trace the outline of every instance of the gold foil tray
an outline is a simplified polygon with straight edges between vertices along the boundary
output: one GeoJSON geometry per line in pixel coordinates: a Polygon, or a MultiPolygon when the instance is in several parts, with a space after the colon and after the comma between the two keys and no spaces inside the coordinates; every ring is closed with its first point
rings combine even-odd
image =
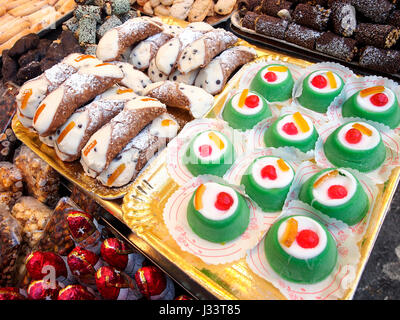
{"type": "MultiPolygon", "coordinates": [[[[163,258],[184,272],[190,280],[195,282],[219,299],[237,299],[241,300],[270,299],[285,299],[278,289],[270,283],[257,275],[250,269],[246,262],[245,257],[235,262],[221,265],[208,265],[199,258],[181,249],[169,233],[163,219],[163,209],[168,199],[179,187],[169,175],[166,166],[166,150],[164,150],[137,178],[124,198],[122,208],[123,220],[139,238],[143,239],[152,249],[158,251],[163,258]]],[[[359,243],[361,258],[357,267],[355,280],[345,293],[344,299],[352,299],[354,293],[372,249],[379,231],[389,207],[400,177],[400,168],[396,168],[392,173],[390,179],[383,185],[379,185],[379,191],[365,235],[359,243]]],[[[207,116],[214,117],[221,111],[229,91],[236,87],[243,72],[243,67],[228,83],[225,89],[216,99],[214,107],[207,116]]],[[[256,48],[259,57],[266,56],[303,67],[310,66],[310,62],[286,56],[267,50],[256,48]]],[[[251,46],[246,42],[241,40],[241,44],[251,46]]]]}

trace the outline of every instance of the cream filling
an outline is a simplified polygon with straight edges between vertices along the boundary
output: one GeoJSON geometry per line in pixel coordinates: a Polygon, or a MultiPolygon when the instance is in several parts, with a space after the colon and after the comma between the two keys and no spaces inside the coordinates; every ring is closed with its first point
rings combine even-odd
{"type": "Polygon", "coordinates": [[[131,51],[129,61],[130,59],[130,62],[135,68],[140,69],[146,69],[149,65],[151,53],[151,44],[147,42],[141,42],[131,51]]]}
{"type": "Polygon", "coordinates": [[[124,75],[123,79],[119,82],[123,85],[134,90],[134,92],[140,95],[143,93],[144,88],[145,88],[150,84],[152,83],[150,79],[142,72],[138,70],[134,69],[132,65],[128,63],[124,63],[120,62],[122,63],[117,63],[117,65],[122,71],[124,75]]]}
{"type": "MultiPolygon", "coordinates": [[[[356,190],[357,183],[355,179],[352,174],[342,168],[338,171],[346,176],[338,175],[334,177],[328,178],[325,180],[315,188],[313,188],[312,192],[315,199],[317,201],[324,205],[329,206],[338,206],[343,204],[349,201],[353,196],[356,190]],[[334,185],[340,185],[346,188],[347,192],[347,196],[341,199],[333,199],[329,198],[328,193],[328,189],[334,185]]],[[[329,172],[324,172],[323,175],[327,174],[329,172]]]]}
{"type": "Polygon", "coordinates": [[[209,93],[213,94],[220,91],[223,85],[223,81],[224,77],[222,69],[219,60],[214,59],[204,68],[200,70],[195,82],[195,85],[202,88],[209,93]]]}
{"type": "Polygon", "coordinates": [[[286,139],[294,141],[297,141],[304,140],[310,137],[312,134],[314,127],[311,119],[306,116],[302,115],[305,120],[307,123],[310,129],[306,132],[302,132],[296,123],[293,117],[293,115],[286,115],[278,122],[277,126],[277,130],[280,135],[286,139]],[[282,127],[286,124],[292,122],[293,122],[297,128],[298,132],[298,133],[294,135],[290,135],[283,131],[282,127]]]}
{"type": "Polygon", "coordinates": [[[200,67],[204,62],[205,56],[205,52],[204,41],[200,38],[189,45],[184,49],[179,59],[178,65],[180,72],[185,73],[189,72],[200,67]]]}
{"type": "Polygon", "coordinates": [[[101,77],[122,78],[125,76],[123,72],[118,66],[111,64],[98,64],[100,65],[84,67],[79,70],[79,74],[87,74],[96,76],[101,77]]]}
{"type": "Polygon", "coordinates": [[[175,70],[168,78],[168,80],[172,81],[189,85],[193,85],[195,82],[197,76],[198,76],[200,69],[197,69],[185,74],[180,73],[179,70],[175,70]]]}
{"type": "Polygon", "coordinates": [[[157,53],[155,60],[156,67],[160,71],[165,75],[169,75],[171,73],[179,54],[181,46],[179,38],[175,37],[177,38],[173,38],[160,47],[157,53]]]}
{"type": "Polygon", "coordinates": [[[155,58],[153,58],[150,62],[148,70],[148,75],[150,79],[154,82],[156,82],[163,81],[168,79],[168,75],[166,75],[160,71],[157,67],[155,58]]]}
{"type": "Polygon", "coordinates": [[[345,136],[347,132],[351,129],[352,129],[352,125],[358,122],[350,122],[342,127],[339,131],[338,134],[338,139],[341,144],[350,149],[357,150],[367,150],[376,147],[381,140],[380,133],[372,126],[367,123],[363,122],[359,123],[361,124],[372,131],[372,135],[370,136],[365,135],[367,134],[362,134],[362,137],[359,143],[355,144],[352,144],[346,141],[345,136]]]}
{"type": "Polygon", "coordinates": [[[160,138],[166,138],[171,139],[175,137],[176,136],[179,129],[179,126],[175,119],[171,116],[166,113],[164,113],[158,117],[153,120],[150,126],[150,130],[149,130],[151,135],[156,136],[160,138]],[[163,125],[163,124],[164,119],[168,121],[168,125],[163,125]]]}
{"type": "Polygon", "coordinates": [[[377,113],[386,111],[393,105],[395,98],[393,91],[387,88],[386,87],[383,93],[387,96],[388,100],[388,102],[383,106],[375,106],[370,100],[370,98],[374,95],[369,95],[365,97],[361,97],[360,93],[358,93],[356,100],[358,105],[365,110],[377,113]]]}
{"type": "Polygon", "coordinates": [[[85,55],[78,53],[73,53],[64,58],[62,62],[63,63],[67,64],[77,69],[79,69],[83,67],[87,67],[94,66],[98,64],[102,63],[102,61],[94,57],[95,58],[86,58],[81,60],[78,58],[85,55]]]}
{"type": "Polygon", "coordinates": [[[325,249],[327,242],[327,236],[324,230],[317,222],[312,219],[308,217],[302,216],[297,216],[293,217],[298,223],[298,232],[306,229],[314,231],[318,235],[319,239],[318,245],[313,248],[303,248],[298,244],[296,239],[289,248],[282,244],[281,240],[286,228],[287,224],[287,220],[281,224],[278,230],[277,234],[279,242],[283,250],[288,254],[296,258],[300,259],[305,260],[313,258],[317,256],[325,249]]]}
{"type": "Polygon", "coordinates": [[[33,118],[37,108],[41,101],[46,97],[48,86],[50,85],[45,76],[40,76],[27,82],[21,87],[16,99],[17,106],[22,115],[27,116],[25,117],[33,118]],[[23,110],[21,107],[25,94],[28,90],[32,90],[32,93],[29,98],[26,105],[23,110]]]}
{"type": "Polygon", "coordinates": [[[258,159],[253,163],[251,173],[256,183],[262,187],[268,189],[278,188],[282,188],[288,186],[292,181],[294,177],[294,172],[292,168],[286,163],[290,170],[285,171],[281,170],[277,163],[279,159],[278,157],[263,157],[258,159]],[[272,180],[267,177],[263,178],[261,174],[262,169],[267,165],[271,165],[275,168],[277,176],[276,180],[272,180]]]}
{"type": "Polygon", "coordinates": [[[186,85],[181,83],[178,88],[185,94],[189,101],[189,106],[191,114],[196,118],[200,118],[204,116],[210,109],[214,103],[214,97],[208,93],[204,90],[195,86],[186,85]]]}
{"type": "Polygon", "coordinates": [[[96,52],[96,56],[101,60],[107,61],[108,60],[113,60],[118,56],[119,48],[119,35],[118,30],[113,28],[106,32],[100,40],[97,47],[96,52]]]}
{"type": "Polygon", "coordinates": [[[331,88],[329,81],[326,75],[326,73],[329,71],[325,70],[321,70],[312,73],[308,80],[308,85],[312,90],[317,92],[320,93],[329,93],[335,91],[339,89],[342,83],[341,79],[336,73],[332,72],[333,75],[335,79],[337,85],[335,88],[331,88]],[[315,87],[312,83],[313,78],[318,75],[322,75],[327,81],[327,85],[323,88],[319,88],[315,87]]]}
{"type": "Polygon", "coordinates": [[[203,160],[210,161],[214,161],[220,159],[226,151],[228,142],[226,138],[220,133],[216,131],[206,131],[202,133],[195,139],[196,139],[193,144],[193,151],[196,157],[203,160]],[[208,156],[202,156],[200,153],[200,147],[205,145],[207,145],[211,146],[211,154],[208,156]],[[219,139],[223,142],[223,147],[221,150],[219,147],[214,141],[210,139],[209,134],[211,132],[217,135],[219,139]]]}
{"type": "Polygon", "coordinates": [[[238,197],[236,193],[232,188],[225,186],[212,182],[204,183],[205,189],[201,199],[203,204],[203,208],[198,211],[206,218],[211,220],[218,221],[226,219],[230,217],[236,210],[238,206],[238,197]],[[229,194],[233,199],[233,204],[228,210],[224,211],[220,210],[215,207],[215,203],[217,200],[217,195],[221,192],[225,192],[229,194]]]}

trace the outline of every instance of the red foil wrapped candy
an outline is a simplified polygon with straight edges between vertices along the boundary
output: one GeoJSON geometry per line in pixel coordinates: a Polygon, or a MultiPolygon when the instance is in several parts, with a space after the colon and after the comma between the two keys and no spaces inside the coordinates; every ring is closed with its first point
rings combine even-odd
{"type": "Polygon", "coordinates": [[[135,275],[135,280],[139,289],[143,296],[150,300],[173,300],[175,295],[175,288],[172,280],[157,267],[155,266],[144,266],[137,271],[135,275]]]}

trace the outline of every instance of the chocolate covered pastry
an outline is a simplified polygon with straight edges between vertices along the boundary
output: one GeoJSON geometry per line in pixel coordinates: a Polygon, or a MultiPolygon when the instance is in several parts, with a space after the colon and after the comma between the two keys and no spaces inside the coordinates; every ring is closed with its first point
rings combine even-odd
{"type": "Polygon", "coordinates": [[[331,32],[324,32],[316,41],[315,49],[321,52],[340,59],[347,61],[352,61],[357,51],[356,40],[349,38],[342,37],[338,36],[331,32]]]}
{"type": "Polygon", "coordinates": [[[271,16],[280,17],[279,12],[282,10],[286,10],[290,13],[292,11],[291,9],[293,5],[294,4],[290,1],[282,0],[263,0],[261,4],[261,12],[264,14],[271,16]]]}
{"type": "Polygon", "coordinates": [[[335,2],[331,8],[331,19],[334,32],[338,34],[343,36],[348,37],[352,36],[357,27],[356,10],[351,4],[343,2],[335,2]]]}
{"type": "Polygon", "coordinates": [[[362,15],[376,23],[384,23],[389,16],[390,16],[390,12],[394,9],[394,5],[387,0],[352,0],[353,5],[362,15]]]}
{"type": "Polygon", "coordinates": [[[260,16],[261,15],[251,11],[248,11],[244,16],[241,21],[242,27],[253,30],[255,30],[255,26],[257,20],[260,16]]]}
{"type": "Polygon", "coordinates": [[[320,31],[324,31],[327,29],[331,11],[330,9],[326,9],[318,5],[314,6],[307,4],[298,4],[293,12],[292,17],[294,22],[313,29],[320,31]]]}
{"type": "Polygon", "coordinates": [[[315,48],[315,42],[322,34],[323,33],[294,23],[290,23],[286,31],[284,40],[309,49],[314,50],[315,48]]]}
{"type": "Polygon", "coordinates": [[[357,26],[355,34],[355,38],[358,44],[363,45],[369,45],[380,48],[390,48],[395,45],[400,35],[400,30],[395,27],[389,25],[385,25],[366,23],[362,23],[357,26]]]}
{"type": "Polygon", "coordinates": [[[359,63],[360,65],[371,69],[377,71],[388,73],[397,73],[400,69],[400,51],[394,50],[388,50],[377,48],[372,46],[364,47],[360,56],[359,63]]]}
{"type": "Polygon", "coordinates": [[[260,34],[272,37],[279,39],[284,39],[285,33],[289,23],[285,20],[279,18],[263,15],[262,15],[256,20],[255,25],[255,31],[260,34]]]}

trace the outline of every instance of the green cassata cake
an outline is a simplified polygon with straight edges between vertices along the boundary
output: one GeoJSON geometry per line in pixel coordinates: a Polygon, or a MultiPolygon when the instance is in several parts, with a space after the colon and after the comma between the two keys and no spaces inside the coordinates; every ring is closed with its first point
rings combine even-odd
{"type": "Polygon", "coordinates": [[[344,82],[342,78],[334,72],[327,70],[319,70],[311,73],[303,80],[302,87],[302,93],[298,98],[298,102],[304,107],[320,113],[326,113],[329,106],[333,101],[341,92],[344,86],[344,82]]]}
{"type": "Polygon", "coordinates": [[[262,95],[267,101],[272,102],[282,102],[287,100],[292,97],[292,90],[294,85],[294,81],[291,73],[288,67],[280,64],[269,64],[259,70],[251,82],[249,88],[252,91],[254,91],[262,95]]]}
{"type": "Polygon", "coordinates": [[[243,185],[248,196],[265,212],[273,212],[281,210],[288,193],[294,177],[294,169],[286,162],[280,158],[272,156],[264,156],[255,159],[247,169],[241,180],[241,184],[243,185]]]}
{"type": "Polygon", "coordinates": [[[321,171],[315,174],[306,181],[301,187],[299,195],[300,200],[312,206],[323,213],[331,217],[342,221],[351,226],[357,223],[363,219],[367,213],[369,208],[369,202],[368,197],[357,178],[347,170],[339,168],[329,168],[321,171]]]}
{"type": "Polygon", "coordinates": [[[255,92],[249,91],[247,88],[235,94],[229,101],[228,101],[223,110],[222,115],[223,119],[228,122],[231,127],[235,129],[244,130],[253,128],[255,125],[264,119],[271,117],[272,115],[266,100],[259,94],[255,92]]]}
{"type": "Polygon", "coordinates": [[[302,115],[298,111],[297,113],[284,115],[274,121],[264,134],[264,142],[267,147],[294,147],[304,152],[315,149],[314,148],[319,135],[310,118],[302,115]]]}
{"type": "Polygon", "coordinates": [[[184,157],[184,163],[188,170],[195,176],[203,174],[209,174],[222,177],[225,173],[232,165],[235,159],[235,153],[234,148],[230,140],[222,133],[215,130],[208,130],[196,135],[189,144],[184,157]]]}
{"type": "Polygon", "coordinates": [[[323,147],[326,158],[336,167],[351,168],[355,169],[361,172],[370,172],[380,167],[386,158],[386,150],[380,133],[375,127],[365,122],[349,122],[342,125],[329,135],[325,142],[323,147]]]}
{"type": "Polygon", "coordinates": [[[196,235],[205,240],[216,243],[224,243],[235,239],[245,232],[248,226],[250,217],[250,210],[244,198],[232,188],[228,186],[213,182],[208,182],[199,186],[194,193],[189,202],[187,210],[187,220],[190,227],[196,235]]]}
{"type": "Polygon", "coordinates": [[[311,284],[319,282],[327,278],[335,268],[338,254],[335,240],[326,228],[316,220],[310,217],[299,215],[293,215],[281,219],[274,223],[268,231],[264,241],[265,254],[268,262],[274,271],[284,279],[293,282],[298,283],[311,284]]]}
{"type": "Polygon", "coordinates": [[[358,91],[345,101],[342,107],[342,113],[343,117],[357,117],[381,123],[386,125],[393,129],[397,128],[400,123],[400,110],[397,98],[394,92],[389,88],[382,86],[374,86],[358,91]]]}

